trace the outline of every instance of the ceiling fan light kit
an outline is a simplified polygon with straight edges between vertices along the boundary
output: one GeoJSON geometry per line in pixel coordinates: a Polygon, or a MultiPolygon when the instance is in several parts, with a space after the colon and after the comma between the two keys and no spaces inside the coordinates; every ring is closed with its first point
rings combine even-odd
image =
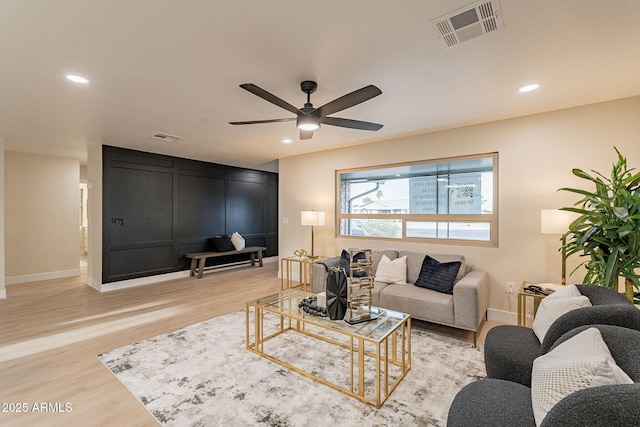
{"type": "Polygon", "coordinates": [[[307,80],[300,83],[301,89],[307,96],[307,102],[299,109],[278,97],[252,83],[241,84],[240,87],[267,101],[297,115],[295,118],[274,119],[251,121],[228,122],[233,125],[258,124],[291,121],[296,120],[296,125],[300,132],[300,140],[311,139],[314,131],[318,130],[322,124],[361,130],[377,131],[384,126],[380,124],[334,117],[327,117],[331,114],[344,110],[373,98],[381,94],[381,90],[375,86],[369,85],[338,98],[318,108],[314,108],[309,96],[317,90],[317,82],[307,80]]]}

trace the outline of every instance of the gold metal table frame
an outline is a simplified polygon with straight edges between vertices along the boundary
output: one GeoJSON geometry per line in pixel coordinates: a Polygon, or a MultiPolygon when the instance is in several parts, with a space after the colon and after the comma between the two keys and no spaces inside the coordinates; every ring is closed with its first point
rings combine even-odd
{"type": "MultiPolygon", "coordinates": [[[[411,368],[411,317],[407,314],[371,307],[380,313],[377,319],[355,325],[351,325],[343,321],[335,321],[310,315],[299,309],[298,304],[301,300],[315,294],[298,290],[284,290],[277,294],[246,303],[246,348],[253,352],[300,374],[373,406],[379,409],[411,368]],[[348,388],[338,385],[268,353],[264,343],[286,332],[299,333],[347,349],[350,355],[349,367],[350,375],[348,388]],[[279,317],[279,325],[273,333],[265,335],[264,315],[269,313],[279,317]],[[374,391],[366,388],[366,368],[373,363],[374,391]],[[313,332],[316,327],[335,332],[336,339],[313,332]]],[[[372,372],[369,368],[369,379],[372,372]]]]}
{"type": "Polygon", "coordinates": [[[315,262],[323,260],[327,258],[326,256],[317,256],[313,257],[287,257],[281,258],[281,267],[280,271],[281,277],[281,290],[299,288],[304,291],[311,291],[312,287],[312,267],[315,262]],[[298,276],[298,285],[294,285],[293,282],[294,272],[297,272],[298,276]]]}
{"type": "MultiPolygon", "coordinates": [[[[543,285],[536,282],[523,281],[517,293],[518,297],[518,326],[525,326],[529,327],[542,301],[547,295],[536,294],[526,291],[525,287],[529,285],[543,285]],[[528,301],[532,302],[533,306],[530,321],[528,319],[528,301]]],[[[555,286],[561,286],[563,285],[552,284],[555,286]]],[[[550,284],[543,284],[548,285],[550,284]]]]}

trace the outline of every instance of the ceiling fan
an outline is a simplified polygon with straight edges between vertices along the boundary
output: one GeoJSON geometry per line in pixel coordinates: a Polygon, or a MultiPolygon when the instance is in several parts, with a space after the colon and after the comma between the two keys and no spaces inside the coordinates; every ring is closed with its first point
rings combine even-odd
{"type": "Polygon", "coordinates": [[[278,97],[251,83],[240,84],[240,87],[296,115],[296,118],[289,118],[249,121],[228,122],[233,125],[239,125],[269,123],[291,121],[296,120],[297,126],[300,131],[300,140],[311,139],[315,130],[319,129],[320,124],[330,125],[361,130],[378,131],[383,125],[369,122],[335,117],[327,117],[331,114],[344,110],[373,98],[381,94],[381,90],[373,85],[369,85],[338,98],[318,108],[314,108],[310,100],[310,95],[316,91],[317,83],[313,81],[302,81],[301,90],[307,94],[307,101],[303,107],[299,109],[278,97]]]}

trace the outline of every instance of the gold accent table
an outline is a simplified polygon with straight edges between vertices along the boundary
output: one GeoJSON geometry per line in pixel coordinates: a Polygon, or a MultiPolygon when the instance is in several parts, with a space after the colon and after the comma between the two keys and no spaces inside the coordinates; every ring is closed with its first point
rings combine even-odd
{"type": "Polygon", "coordinates": [[[411,318],[408,314],[372,307],[378,316],[375,320],[351,325],[342,320],[330,320],[308,314],[299,309],[298,305],[304,298],[313,297],[313,293],[289,289],[281,291],[277,294],[246,303],[246,349],[272,361],[379,409],[411,368],[411,318]],[[350,373],[349,384],[344,386],[333,383],[326,379],[297,367],[270,354],[265,343],[283,333],[302,334],[337,346],[347,350],[350,355],[349,369],[350,373]],[[266,336],[264,316],[275,315],[274,324],[280,323],[275,331],[266,336]],[[365,388],[365,384],[373,384],[373,390],[365,388]],[[367,374],[370,381],[365,381],[367,374]]]}
{"type": "MultiPolygon", "coordinates": [[[[527,326],[527,303],[529,299],[532,299],[533,305],[533,315],[535,318],[535,315],[541,302],[547,295],[538,294],[526,291],[524,288],[530,285],[540,285],[539,283],[523,281],[518,291],[518,326],[527,326]]],[[[551,284],[546,283],[541,285],[544,287],[551,284]]],[[[562,286],[560,285],[554,285],[555,286],[562,286]]]]}
{"type": "Polygon", "coordinates": [[[313,263],[326,259],[327,257],[323,256],[307,257],[295,257],[285,257],[281,259],[281,267],[280,271],[281,277],[281,290],[296,288],[306,291],[311,291],[312,267],[313,263]],[[299,280],[299,284],[295,286],[293,284],[293,275],[294,267],[297,267],[299,280]]]}

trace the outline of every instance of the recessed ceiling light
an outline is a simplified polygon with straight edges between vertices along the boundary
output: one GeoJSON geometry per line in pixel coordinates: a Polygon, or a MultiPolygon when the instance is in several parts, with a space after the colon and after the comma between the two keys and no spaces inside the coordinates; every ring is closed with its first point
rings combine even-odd
{"type": "Polygon", "coordinates": [[[528,84],[523,86],[518,89],[518,91],[523,93],[528,92],[534,91],[534,90],[538,89],[540,85],[536,83],[531,83],[533,84],[528,84]]]}
{"type": "Polygon", "coordinates": [[[71,74],[67,74],[65,77],[69,80],[76,83],[87,84],[89,83],[89,80],[81,76],[71,74]]]}
{"type": "Polygon", "coordinates": [[[293,141],[292,139],[286,138],[282,140],[283,143],[288,144],[292,143],[293,141]]]}

